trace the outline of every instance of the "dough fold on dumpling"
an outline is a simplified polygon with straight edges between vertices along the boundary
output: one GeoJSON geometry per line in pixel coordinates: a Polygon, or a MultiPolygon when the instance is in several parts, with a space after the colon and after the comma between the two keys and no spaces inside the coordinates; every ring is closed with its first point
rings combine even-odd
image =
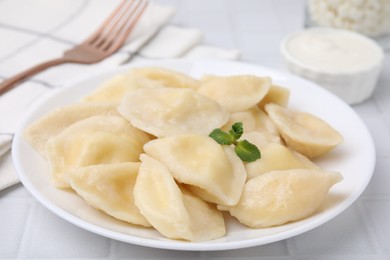
{"type": "Polygon", "coordinates": [[[260,149],[261,153],[261,158],[253,162],[246,163],[245,168],[247,172],[248,179],[250,179],[270,171],[277,170],[300,169],[320,169],[316,164],[309,159],[303,155],[295,151],[280,144],[276,143],[270,142],[263,133],[259,132],[249,132],[242,135],[241,139],[246,140],[255,145],[260,149]]]}
{"type": "Polygon", "coordinates": [[[139,156],[143,151],[142,146],[151,139],[147,134],[133,127],[124,118],[117,116],[95,116],[77,122],[68,127],[59,134],[48,141],[46,147],[46,152],[54,185],[57,187],[70,187],[66,180],[66,174],[75,168],[83,166],[124,162],[139,161],[139,156]]]}
{"type": "Polygon", "coordinates": [[[314,213],[321,205],[327,196],[328,191],[333,185],[342,180],[342,176],[338,173],[319,170],[297,169],[291,170],[273,171],[263,174],[249,180],[246,184],[240,200],[237,205],[230,207],[223,206],[222,209],[227,210],[242,223],[248,226],[256,228],[260,228],[284,224],[288,222],[302,219],[314,213]]]}
{"type": "Polygon", "coordinates": [[[182,73],[172,70],[163,68],[153,67],[147,67],[143,68],[134,68],[129,71],[130,76],[144,77],[149,79],[158,81],[165,86],[171,88],[188,88],[197,89],[199,86],[199,81],[182,73]]]}
{"type": "Polygon", "coordinates": [[[271,142],[277,143],[281,144],[282,142],[279,133],[277,129],[273,123],[264,111],[263,111],[256,106],[247,110],[231,114],[229,121],[223,126],[222,130],[226,131],[230,130],[232,125],[237,122],[243,122],[244,133],[251,132],[260,132],[271,142]]]}
{"type": "Polygon", "coordinates": [[[339,132],[338,132],[326,122],[319,118],[311,114],[296,110],[287,108],[271,103],[265,106],[265,109],[269,116],[276,126],[287,145],[288,146],[309,158],[313,158],[324,154],[342,143],[343,139],[339,132]]]}
{"type": "Polygon", "coordinates": [[[145,217],[151,224],[155,228],[166,237],[174,239],[181,239],[191,241],[204,241],[218,238],[223,236],[226,231],[222,214],[214,206],[203,201],[184,189],[180,189],[176,183],[169,170],[165,165],[157,160],[152,158],[148,155],[142,154],[140,158],[142,162],[134,189],[134,193],[135,203],[145,217]]]}
{"type": "Polygon", "coordinates": [[[156,89],[139,89],[126,95],[118,108],[119,113],[133,125],[138,128],[157,137],[162,137],[179,134],[190,133],[208,134],[214,129],[220,127],[227,122],[229,115],[223,108],[214,101],[197,93],[191,89],[160,88],[156,89]]]}
{"type": "Polygon", "coordinates": [[[67,177],[71,187],[90,205],[95,208],[99,209],[108,214],[118,219],[134,224],[146,226],[151,226],[135,205],[133,191],[137,176],[140,164],[139,162],[124,162],[126,163],[109,164],[93,165],[72,170],[67,177]]]}
{"type": "Polygon", "coordinates": [[[199,93],[212,99],[219,103],[222,106],[232,113],[246,110],[254,106],[262,100],[269,90],[271,83],[271,79],[268,77],[258,77],[250,75],[241,75],[237,76],[229,76],[225,77],[211,76],[206,77],[202,82],[201,86],[198,90],[199,93]]]}
{"type": "Polygon", "coordinates": [[[122,73],[124,74],[119,74],[105,81],[94,91],[85,97],[84,96],[83,101],[91,102],[106,102],[110,101],[119,103],[126,93],[133,91],[140,88],[158,88],[165,87],[160,82],[146,78],[132,76],[128,73],[122,73]]]}
{"type": "Polygon", "coordinates": [[[209,137],[201,135],[187,134],[189,135],[179,135],[163,138],[153,140],[144,145],[144,149],[146,154],[160,161],[167,166],[176,180],[181,183],[188,184],[188,189],[193,193],[206,201],[224,205],[233,205],[237,203],[241,195],[247,176],[244,165],[234,151],[231,146],[222,146],[209,137]]]}
{"type": "Polygon", "coordinates": [[[274,103],[281,106],[286,107],[287,107],[289,100],[290,94],[290,90],[284,87],[283,87],[276,85],[271,85],[271,86],[268,92],[261,101],[258,105],[259,108],[263,109],[266,104],[270,103],[274,103]]]}
{"type": "Polygon", "coordinates": [[[64,106],[51,111],[44,116],[33,123],[25,130],[24,135],[25,139],[29,142],[31,146],[41,154],[46,159],[46,142],[52,137],[57,135],[67,127],[76,122],[97,115],[114,115],[119,116],[117,109],[118,103],[114,102],[100,103],[92,103],[78,103],[64,106]]]}

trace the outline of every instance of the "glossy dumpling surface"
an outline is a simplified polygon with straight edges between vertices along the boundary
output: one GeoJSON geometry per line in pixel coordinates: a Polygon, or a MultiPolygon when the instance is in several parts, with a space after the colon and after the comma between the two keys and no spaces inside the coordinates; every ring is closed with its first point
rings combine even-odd
{"type": "Polygon", "coordinates": [[[283,87],[276,85],[271,85],[271,86],[268,92],[258,105],[259,107],[263,109],[266,104],[270,103],[274,103],[281,106],[285,107],[288,105],[290,94],[290,90],[284,87],[283,87]]]}
{"type": "Polygon", "coordinates": [[[245,167],[249,178],[253,178],[264,173],[275,170],[301,169],[310,168],[315,169],[319,168],[313,163],[309,164],[309,159],[304,160],[303,155],[298,156],[292,151],[286,147],[280,144],[274,143],[269,143],[268,145],[261,149],[261,159],[246,164],[245,167]]]}
{"type": "Polygon", "coordinates": [[[231,114],[229,121],[226,123],[222,129],[227,131],[230,130],[232,125],[237,122],[243,122],[244,133],[251,132],[261,132],[270,142],[281,143],[281,139],[278,131],[276,127],[264,111],[263,111],[256,106],[244,111],[238,112],[231,114]]]}
{"type": "Polygon", "coordinates": [[[67,128],[58,135],[50,139],[46,146],[46,152],[54,185],[58,187],[68,187],[66,180],[67,173],[77,167],[100,164],[106,164],[124,162],[139,161],[139,156],[143,151],[142,146],[150,140],[149,136],[143,132],[133,127],[124,119],[118,116],[95,116],[77,122],[67,128]]]}
{"type": "Polygon", "coordinates": [[[245,225],[256,228],[260,228],[284,224],[288,222],[305,218],[312,214],[319,208],[326,198],[329,190],[333,185],[342,180],[342,176],[336,172],[329,172],[320,170],[292,169],[294,170],[272,171],[258,176],[248,181],[245,185],[244,191],[238,204],[229,209],[230,213],[245,225]]]}
{"type": "Polygon", "coordinates": [[[199,86],[199,81],[191,77],[179,72],[168,69],[155,67],[146,67],[144,68],[134,68],[129,72],[131,76],[144,77],[149,79],[158,81],[165,86],[171,88],[188,88],[197,89],[199,86]]]}
{"type": "Polygon", "coordinates": [[[288,146],[306,156],[309,158],[313,158],[324,154],[334,148],[341,143],[342,143],[343,139],[340,133],[323,120],[311,114],[292,109],[285,108],[272,103],[266,105],[265,109],[271,119],[277,128],[288,146]]]}
{"type": "Polygon", "coordinates": [[[176,180],[181,183],[187,184],[190,191],[204,200],[224,205],[233,205],[238,202],[247,176],[242,162],[230,146],[222,146],[209,137],[201,135],[187,134],[189,135],[180,135],[157,139],[150,141],[144,147],[145,152],[152,157],[160,161],[167,166],[176,180]]]}
{"type": "Polygon", "coordinates": [[[129,92],[133,91],[139,88],[155,88],[164,87],[160,82],[140,77],[132,76],[128,74],[119,74],[107,80],[100,86],[94,91],[87,96],[83,98],[83,101],[94,102],[106,102],[110,101],[119,103],[125,94],[129,92]]]}
{"type": "Polygon", "coordinates": [[[46,157],[46,144],[49,139],[57,135],[67,127],[76,122],[97,115],[115,115],[119,116],[117,109],[119,103],[113,102],[103,103],[97,102],[99,103],[90,102],[92,103],[78,103],[69,105],[54,109],[44,116],[29,126],[26,130],[24,134],[25,139],[43,156],[46,157]]]}
{"type": "Polygon", "coordinates": [[[119,113],[128,120],[131,124],[140,129],[155,136],[160,137],[186,133],[191,133],[208,134],[214,129],[220,127],[227,122],[229,115],[223,108],[214,101],[197,93],[191,89],[160,88],[158,89],[139,89],[126,95],[122,101],[118,109],[119,113]]]}
{"type": "Polygon", "coordinates": [[[216,101],[222,106],[232,113],[246,110],[254,106],[262,100],[269,90],[271,83],[270,77],[258,77],[250,75],[241,75],[239,76],[217,77],[206,77],[202,82],[201,86],[198,90],[199,93],[216,101]]]}
{"type": "Polygon", "coordinates": [[[146,226],[151,226],[148,222],[135,206],[134,201],[133,191],[140,164],[139,162],[124,162],[126,163],[110,164],[103,164],[77,168],[69,173],[67,177],[72,188],[90,205],[118,219],[134,224],[146,226]]]}
{"type": "Polygon", "coordinates": [[[169,170],[164,164],[144,154],[140,156],[142,162],[136,182],[134,190],[135,203],[145,217],[151,224],[155,228],[166,237],[174,239],[181,239],[191,241],[200,241],[209,240],[221,237],[226,233],[225,229],[224,220],[221,213],[213,206],[196,197],[184,189],[179,188],[169,170]]]}

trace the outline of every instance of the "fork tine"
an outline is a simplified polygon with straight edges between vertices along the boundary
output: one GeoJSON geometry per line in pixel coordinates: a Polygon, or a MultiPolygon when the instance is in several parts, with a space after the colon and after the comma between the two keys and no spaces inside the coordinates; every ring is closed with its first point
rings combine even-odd
{"type": "Polygon", "coordinates": [[[112,21],[117,15],[118,11],[119,13],[127,3],[129,1],[123,0],[122,1],[114,10],[104,21],[100,26],[100,27],[95,30],[83,43],[92,43],[96,41],[99,36],[106,28],[112,21]]]}
{"type": "Polygon", "coordinates": [[[109,35],[114,31],[118,30],[118,24],[120,24],[122,19],[128,14],[135,1],[133,0],[124,0],[124,4],[123,4],[121,9],[116,12],[109,22],[94,39],[90,42],[89,43],[96,47],[100,48],[106,41],[108,36],[109,35]]]}
{"type": "Polygon", "coordinates": [[[131,11],[126,13],[126,15],[122,17],[121,21],[117,23],[116,31],[114,28],[106,35],[104,43],[100,47],[103,51],[112,52],[118,49],[123,43],[126,39],[129,34],[133,29],[139,20],[142,14],[146,8],[148,3],[141,0],[142,1],[137,1],[137,3],[131,11]]]}

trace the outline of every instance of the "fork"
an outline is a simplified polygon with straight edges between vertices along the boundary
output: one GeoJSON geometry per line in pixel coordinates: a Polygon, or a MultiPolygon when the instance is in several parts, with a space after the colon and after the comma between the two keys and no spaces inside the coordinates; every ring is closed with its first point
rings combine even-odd
{"type": "Polygon", "coordinates": [[[123,0],[120,4],[109,16],[98,29],[83,42],[64,52],[62,57],[44,62],[22,72],[0,83],[0,95],[15,87],[18,83],[50,67],[65,63],[70,63],[91,64],[96,63],[106,58],[118,50],[124,43],[127,37],[132,31],[142,15],[148,3],[146,0],[123,0]]]}

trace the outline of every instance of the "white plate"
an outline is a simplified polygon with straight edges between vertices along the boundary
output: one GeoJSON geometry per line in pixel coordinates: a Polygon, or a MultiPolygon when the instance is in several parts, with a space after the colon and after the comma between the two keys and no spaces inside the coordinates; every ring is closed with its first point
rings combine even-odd
{"type": "Polygon", "coordinates": [[[239,74],[253,74],[261,76],[267,75],[271,76],[274,82],[291,89],[290,107],[313,113],[328,122],[340,132],[345,139],[344,143],[329,154],[316,161],[324,169],[342,172],[344,180],[332,188],[327,201],[321,209],[313,215],[303,220],[276,227],[260,229],[252,229],[239,224],[236,220],[227,219],[227,236],[216,240],[196,243],[171,240],[162,237],[158,232],[148,228],[136,227],[114,219],[88,206],[81,198],[71,191],[54,188],[50,181],[47,163],[29,145],[23,138],[23,130],[32,122],[54,108],[77,101],[83,96],[90,92],[104,80],[120,72],[127,71],[129,66],[123,67],[84,79],[59,90],[44,98],[26,114],[19,131],[15,135],[12,149],[15,166],[21,180],[25,187],[47,208],[62,218],[82,228],[104,236],[129,243],[151,247],[180,250],[220,250],[241,248],[265,244],[295,236],[312,229],[335,217],[353,203],[364,190],[372,175],[375,162],[375,149],[370,135],[365,125],[352,109],[341,100],[315,84],[294,76],[254,65],[234,62],[201,61],[196,62],[177,60],[131,65],[135,66],[145,66],[149,65],[166,67],[177,70],[196,77],[206,74],[228,75],[239,74]]]}

